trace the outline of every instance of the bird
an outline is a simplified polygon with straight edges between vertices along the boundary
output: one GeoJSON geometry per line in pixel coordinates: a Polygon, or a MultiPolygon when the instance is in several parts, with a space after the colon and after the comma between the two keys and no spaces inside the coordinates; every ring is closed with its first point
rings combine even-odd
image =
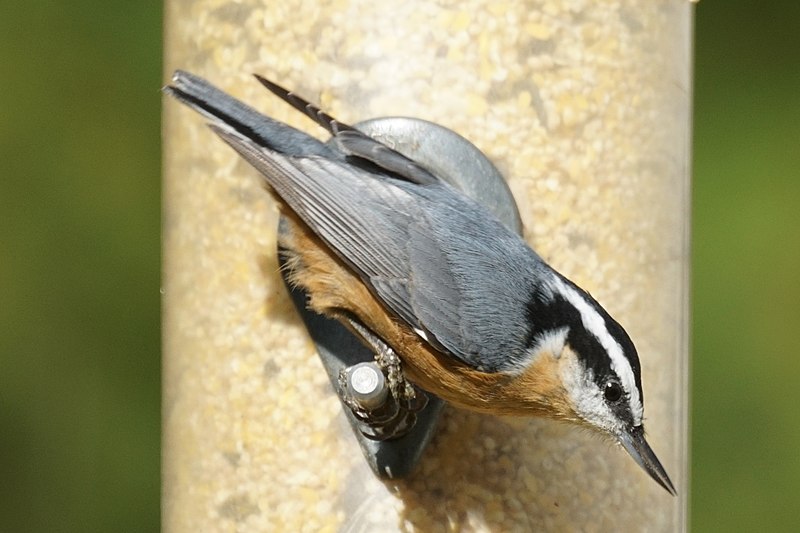
{"type": "Polygon", "coordinates": [[[316,122],[333,136],[329,144],[261,113],[193,74],[178,69],[163,91],[207,118],[210,129],[258,171],[289,224],[278,243],[286,251],[290,281],[309,294],[308,306],[317,313],[340,320],[377,352],[386,347],[398,356],[404,377],[415,385],[463,409],[497,415],[537,416],[572,423],[592,430],[621,444],[640,467],[667,492],[677,495],[673,483],[644,436],[641,368],[638,353],[628,333],[591,295],[550,266],[519,235],[504,225],[489,209],[470,198],[425,167],[355,128],[331,117],[310,102],[257,74],[253,76],[269,91],[316,122]]]}

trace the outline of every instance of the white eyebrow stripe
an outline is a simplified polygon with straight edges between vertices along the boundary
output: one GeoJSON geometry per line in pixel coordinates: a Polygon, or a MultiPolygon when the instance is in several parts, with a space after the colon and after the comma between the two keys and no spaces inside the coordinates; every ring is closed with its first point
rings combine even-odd
{"type": "Polygon", "coordinates": [[[555,290],[566,298],[568,302],[579,311],[584,328],[595,336],[610,357],[612,370],[620,377],[623,387],[629,395],[631,408],[634,419],[634,426],[642,424],[643,409],[633,370],[620,345],[611,335],[606,328],[604,319],[577,291],[562,281],[558,276],[554,274],[552,286],[555,290]]]}

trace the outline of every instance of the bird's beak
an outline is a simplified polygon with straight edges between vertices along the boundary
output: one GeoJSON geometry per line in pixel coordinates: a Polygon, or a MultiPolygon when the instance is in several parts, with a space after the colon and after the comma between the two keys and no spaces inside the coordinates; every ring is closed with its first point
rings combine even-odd
{"type": "Polygon", "coordinates": [[[657,483],[674,496],[677,494],[674,487],[662,465],[649,445],[646,441],[644,435],[644,429],[642,425],[631,428],[631,430],[624,431],[617,437],[620,442],[632,457],[657,483]]]}

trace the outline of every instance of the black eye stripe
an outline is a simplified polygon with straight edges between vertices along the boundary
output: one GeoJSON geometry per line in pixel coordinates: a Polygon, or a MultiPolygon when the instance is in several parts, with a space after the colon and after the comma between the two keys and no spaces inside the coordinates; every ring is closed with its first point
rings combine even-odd
{"type": "Polygon", "coordinates": [[[597,338],[583,327],[580,312],[560,294],[545,295],[534,292],[529,301],[527,308],[527,323],[529,328],[526,342],[526,346],[531,346],[544,334],[565,327],[569,328],[566,341],[574,350],[587,369],[591,370],[597,384],[600,388],[612,373],[609,357],[597,338]]]}
{"type": "MultiPolygon", "coordinates": [[[[568,327],[566,342],[576,353],[579,359],[591,375],[598,388],[603,392],[607,381],[614,379],[622,389],[622,398],[629,398],[634,391],[622,388],[618,375],[611,367],[611,359],[597,337],[583,326],[582,317],[579,310],[561,294],[545,285],[533,287],[526,308],[528,330],[525,340],[525,346],[533,347],[544,334],[568,327]]],[[[635,387],[640,405],[644,403],[641,382],[640,365],[636,348],[624,328],[611,317],[589,293],[581,289],[565,278],[560,277],[561,281],[569,286],[590,306],[598,313],[603,320],[606,331],[619,346],[633,373],[634,383],[629,385],[635,387]]],[[[616,409],[621,409],[623,401],[609,402],[616,409]]]]}
{"type": "Polygon", "coordinates": [[[560,295],[545,295],[535,289],[527,302],[526,315],[528,330],[526,338],[526,345],[531,346],[536,339],[547,333],[575,323],[580,323],[580,316],[577,310],[560,295]]]}

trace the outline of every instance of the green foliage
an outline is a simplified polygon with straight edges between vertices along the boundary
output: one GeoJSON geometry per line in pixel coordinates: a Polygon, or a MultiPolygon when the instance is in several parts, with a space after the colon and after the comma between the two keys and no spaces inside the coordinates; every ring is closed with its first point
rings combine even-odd
{"type": "Polygon", "coordinates": [[[3,432],[0,441],[0,531],[155,531],[159,528],[160,385],[160,269],[160,162],[161,4],[157,2],[83,2],[31,2],[5,5],[0,20],[0,241],[0,417],[3,432]]]}
{"type": "Polygon", "coordinates": [[[800,4],[793,2],[748,3],[739,1],[722,3],[700,2],[697,9],[696,35],[695,140],[693,247],[693,351],[692,526],[695,531],[795,531],[800,521],[795,502],[800,491],[800,417],[797,378],[800,373],[800,346],[797,333],[800,325],[800,96],[800,35],[795,24],[800,18],[800,4]]]}

